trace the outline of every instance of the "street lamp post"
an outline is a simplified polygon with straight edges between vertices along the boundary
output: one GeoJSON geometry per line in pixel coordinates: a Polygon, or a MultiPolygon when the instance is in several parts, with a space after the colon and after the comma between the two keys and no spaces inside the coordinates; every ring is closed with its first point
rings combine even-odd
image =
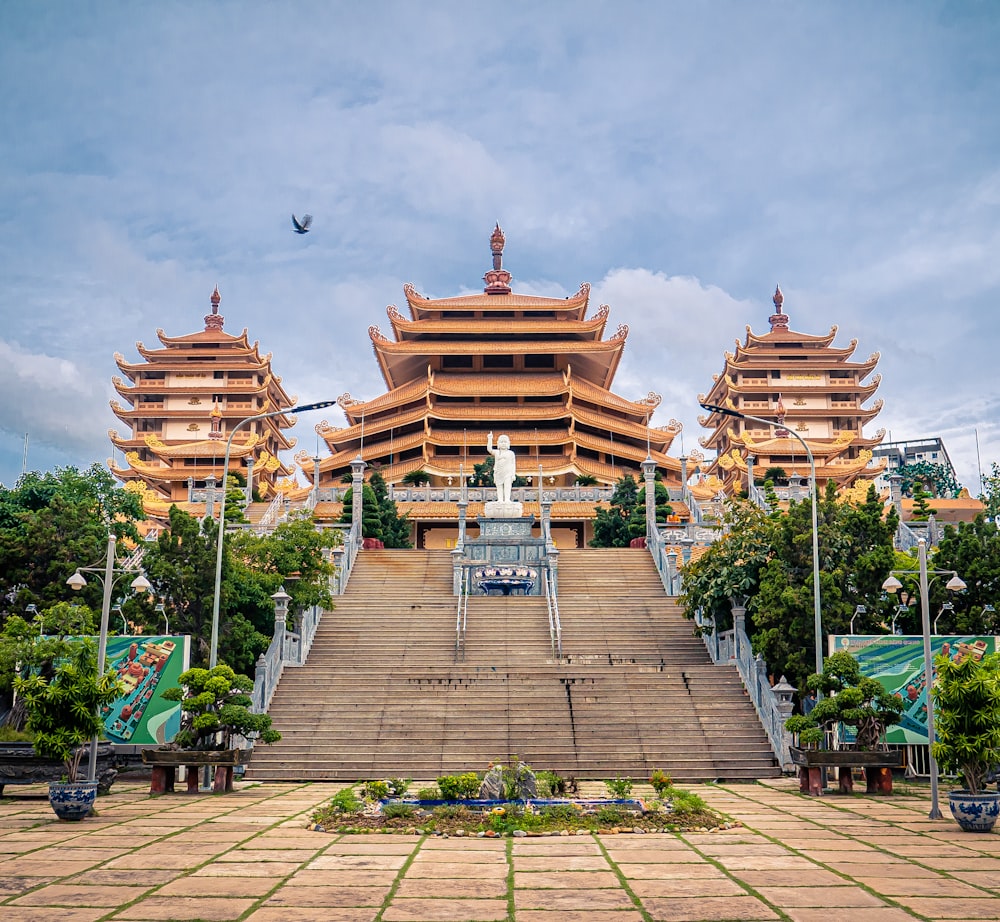
{"type": "MultiPolygon", "coordinates": [[[[148,592],[152,587],[139,567],[115,567],[117,537],[111,532],[108,538],[106,562],[104,567],[79,567],[65,582],[75,591],[81,590],[87,583],[82,573],[93,573],[101,580],[103,587],[103,596],[100,628],[97,670],[99,678],[105,670],[109,619],[113,586],[118,577],[129,574],[138,574],[129,586],[137,592],[148,592]]],[[[98,738],[95,734],[92,740],[87,780],[91,782],[96,781],[98,738]]]]}
{"type": "MultiPolygon", "coordinates": [[[[818,489],[814,456],[804,439],[792,430],[785,430],[801,444],[807,455],[810,466],[812,489],[811,514],[813,569],[814,613],[815,658],[815,670],[819,675],[823,670],[822,631],[818,529],[818,489]]],[[[747,414],[722,406],[702,403],[701,407],[708,411],[735,418],[756,421],[769,426],[781,423],[777,420],[771,420],[747,414]]]]}
{"type": "Polygon", "coordinates": [[[964,590],[966,586],[954,570],[929,570],[927,564],[926,538],[919,538],[918,543],[918,570],[893,570],[882,585],[883,590],[896,594],[903,586],[897,576],[918,576],[921,611],[924,669],[924,683],[926,699],[929,761],[931,788],[931,808],[928,815],[930,819],[940,819],[942,815],[938,805],[938,765],[933,753],[935,738],[934,714],[932,690],[933,674],[933,663],[931,653],[931,632],[929,594],[928,590],[929,576],[952,575],[945,587],[952,592],[964,590]]]}
{"type": "Polygon", "coordinates": [[[248,423],[281,415],[286,415],[333,406],[336,400],[328,400],[260,414],[245,418],[234,426],[227,441],[224,462],[221,488],[222,496],[220,506],[217,542],[217,552],[213,599],[212,625],[209,664],[210,668],[214,668],[217,664],[220,600],[220,594],[227,484],[230,455],[233,439],[237,432],[248,423]]]}

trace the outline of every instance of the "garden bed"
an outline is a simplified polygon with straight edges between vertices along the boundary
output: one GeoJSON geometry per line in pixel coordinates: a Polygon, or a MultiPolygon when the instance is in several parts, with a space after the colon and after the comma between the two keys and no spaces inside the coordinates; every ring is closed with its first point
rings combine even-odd
{"type": "Polygon", "coordinates": [[[588,832],[637,834],[729,828],[738,824],[709,809],[698,796],[677,790],[673,796],[650,801],[617,799],[597,800],[542,800],[522,802],[414,800],[356,801],[352,789],[346,789],[312,815],[311,828],[317,831],[340,833],[376,833],[486,837],[523,836],[531,837],[583,834],[588,832]]]}

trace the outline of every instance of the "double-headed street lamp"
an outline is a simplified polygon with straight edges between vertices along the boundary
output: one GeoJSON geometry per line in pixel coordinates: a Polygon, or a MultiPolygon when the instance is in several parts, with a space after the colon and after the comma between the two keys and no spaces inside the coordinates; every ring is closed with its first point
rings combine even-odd
{"type": "MultiPolygon", "coordinates": [[[[792,430],[784,429],[787,433],[799,441],[806,453],[810,466],[812,499],[811,510],[813,569],[814,611],[815,656],[816,673],[823,673],[822,628],[820,586],[820,574],[818,528],[818,489],[814,456],[804,439],[792,430]]],[[[781,425],[780,420],[762,418],[717,405],[701,403],[701,407],[708,411],[735,418],[760,422],[768,426],[781,425]]]]}
{"type": "Polygon", "coordinates": [[[214,668],[217,664],[220,602],[221,571],[222,567],[227,482],[231,449],[234,437],[239,430],[249,423],[281,415],[288,415],[300,412],[328,407],[336,404],[336,400],[328,400],[260,414],[245,418],[234,426],[227,441],[224,462],[221,488],[222,496],[220,507],[217,541],[217,553],[213,600],[212,626],[209,663],[210,668],[214,668]]]}
{"type": "MultiPolygon", "coordinates": [[[[125,575],[136,574],[130,585],[135,592],[149,592],[152,587],[139,566],[116,567],[116,536],[111,532],[108,538],[106,562],[104,567],[79,567],[65,582],[76,592],[88,584],[82,573],[94,573],[103,583],[103,597],[101,618],[97,670],[99,678],[105,670],[109,619],[113,587],[116,580],[125,575]]],[[[90,759],[88,769],[88,781],[92,782],[96,780],[98,737],[94,736],[91,743],[90,759]]]]}
{"type": "Polygon", "coordinates": [[[932,750],[935,740],[934,712],[932,695],[933,667],[931,652],[931,634],[929,592],[929,576],[951,575],[946,587],[951,592],[963,591],[967,585],[954,570],[928,569],[926,540],[921,537],[918,541],[918,570],[893,570],[882,585],[883,590],[895,594],[902,588],[902,583],[896,576],[918,577],[921,612],[924,664],[924,679],[927,715],[928,743],[931,787],[931,807],[928,818],[937,819],[942,816],[938,803],[938,766],[932,750]]]}

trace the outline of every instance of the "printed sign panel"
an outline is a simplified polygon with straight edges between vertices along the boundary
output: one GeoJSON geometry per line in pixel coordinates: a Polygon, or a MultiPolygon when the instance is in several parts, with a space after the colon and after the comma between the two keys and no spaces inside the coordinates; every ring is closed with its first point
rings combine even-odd
{"type": "MultiPolygon", "coordinates": [[[[923,638],[919,635],[835,635],[830,637],[831,652],[849,651],[858,661],[863,674],[877,680],[890,692],[900,696],[906,706],[900,723],[888,729],[886,739],[889,744],[926,745],[928,741],[926,711],[926,690],[924,678],[924,661],[923,638]]],[[[967,654],[979,656],[1000,650],[1000,638],[993,636],[936,635],[931,637],[932,659],[943,653],[952,657],[967,654]]]]}
{"type": "Polygon", "coordinates": [[[109,636],[107,644],[107,664],[116,670],[126,689],[126,694],[103,711],[105,732],[111,742],[141,745],[159,745],[171,741],[180,728],[180,703],[165,700],[160,696],[164,690],[179,685],[179,675],[189,667],[189,637],[182,636],[146,635],[142,636],[109,636]]]}

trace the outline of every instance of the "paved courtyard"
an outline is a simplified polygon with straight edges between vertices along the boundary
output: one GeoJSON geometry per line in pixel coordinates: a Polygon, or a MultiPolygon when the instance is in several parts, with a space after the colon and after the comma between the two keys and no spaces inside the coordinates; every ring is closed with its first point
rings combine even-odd
{"type": "Polygon", "coordinates": [[[786,919],[796,922],[902,922],[906,920],[979,920],[1000,918],[1000,835],[963,834],[949,817],[931,822],[926,796],[806,798],[788,778],[769,784],[694,787],[711,805],[743,823],[741,828],[709,833],[589,835],[499,840],[378,835],[340,836],[308,831],[308,814],[340,787],[326,784],[248,785],[230,795],[148,797],[148,785],[118,782],[111,796],[99,799],[99,815],[76,825],[56,821],[44,797],[0,799],[0,921],[5,922],[93,922],[107,920],[245,920],[252,922],[446,922],[612,922],[786,919]]]}

